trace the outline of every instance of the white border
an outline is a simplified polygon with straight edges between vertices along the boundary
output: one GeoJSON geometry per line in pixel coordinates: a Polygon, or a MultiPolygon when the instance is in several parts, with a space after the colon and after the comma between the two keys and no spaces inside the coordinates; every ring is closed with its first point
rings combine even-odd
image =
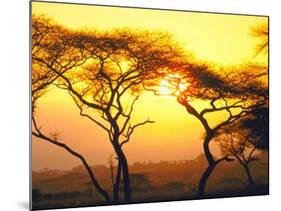
{"type": "MultiPolygon", "coordinates": [[[[1,101],[1,134],[0,138],[1,142],[1,166],[0,189],[2,198],[1,202],[1,210],[11,210],[15,211],[28,209],[28,185],[29,178],[28,169],[29,105],[29,57],[28,53],[29,45],[29,3],[27,0],[1,1],[1,40],[1,75],[0,79],[1,101]]],[[[66,0],[72,2],[113,5],[170,9],[247,14],[270,15],[270,42],[270,93],[271,97],[270,106],[270,134],[271,144],[270,155],[271,159],[270,168],[270,196],[249,197],[193,201],[171,202],[147,204],[129,205],[89,208],[67,209],[70,210],[85,210],[89,209],[102,210],[115,210],[122,209],[123,211],[136,210],[151,209],[164,211],[169,210],[206,210],[229,211],[241,209],[246,210],[254,209],[256,211],[269,209],[274,209],[274,207],[279,207],[280,193],[280,159],[281,139],[279,131],[280,129],[280,111],[281,69],[279,68],[281,31],[280,22],[281,19],[279,1],[273,0],[73,0],[66,0]]]]}

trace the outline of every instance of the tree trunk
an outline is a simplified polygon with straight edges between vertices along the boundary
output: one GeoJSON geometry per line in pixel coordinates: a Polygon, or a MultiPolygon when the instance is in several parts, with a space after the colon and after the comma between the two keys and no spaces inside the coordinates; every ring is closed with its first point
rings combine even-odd
{"type": "Polygon", "coordinates": [[[199,183],[198,188],[197,196],[199,197],[203,197],[205,193],[205,189],[207,181],[210,176],[215,168],[216,164],[209,164],[207,168],[204,172],[200,179],[199,183]]]}
{"type": "Polygon", "coordinates": [[[113,142],[114,149],[118,158],[118,163],[120,163],[120,169],[118,170],[121,170],[119,176],[115,178],[117,179],[116,184],[116,195],[118,190],[119,193],[119,188],[121,173],[122,171],[123,181],[123,185],[125,201],[127,202],[131,202],[131,192],[130,181],[128,165],[126,157],[119,144],[117,140],[119,139],[115,139],[113,142]],[[119,182],[118,180],[119,178],[119,182]]]}
{"type": "Polygon", "coordinates": [[[131,194],[130,179],[128,165],[127,160],[123,152],[121,150],[121,157],[120,155],[121,160],[119,161],[121,161],[122,169],[124,188],[124,193],[126,202],[131,202],[132,198],[131,200],[131,194]]]}
{"type": "Polygon", "coordinates": [[[251,187],[252,187],[256,184],[255,183],[252,176],[248,165],[246,164],[242,166],[244,167],[244,168],[248,178],[248,182],[251,187]]]}
{"type": "Polygon", "coordinates": [[[121,177],[121,173],[122,167],[120,162],[118,160],[118,164],[116,176],[113,189],[113,196],[114,202],[118,203],[119,201],[119,192],[121,177]]]}
{"type": "Polygon", "coordinates": [[[212,135],[211,133],[207,133],[207,134],[204,141],[203,145],[204,153],[208,163],[208,165],[206,169],[200,179],[198,186],[198,190],[197,195],[198,197],[202,197],[205,193],[205,189],[207,181],[215,168],[217,163],[216,163],[210,150],[209,145],[212,135]]]}
{"type": "Polygon", "coordinates": [[[206,169],[200,179],[198,186],[198,190],[197,195],[198,197],[202,197],[204,195],[205,191],[205,187],[208,179],[212,173],[215,168],[217,164],[217,163],[214,159],[209,147],[209,144],[213,136],[215,131],[210,128],[206,119],[195,110],[190,104],[186,103],[184,103],[185,109],[186,107],[187,112],[194,116],[200,121],[204,128],[206,132],[206,136],[203,143],[203,147],[204,153],[208,163],[208,165],[206,169]]]}

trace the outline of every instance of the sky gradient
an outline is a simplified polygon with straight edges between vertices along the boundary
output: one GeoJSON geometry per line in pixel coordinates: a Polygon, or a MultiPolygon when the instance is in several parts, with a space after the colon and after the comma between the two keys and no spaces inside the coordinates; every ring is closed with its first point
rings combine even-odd
{"type": "MultiPolygon", "coordinates": [[[[201,13],[121,8],[94,6],[66,4],[32,2],[32,14],[43,14],[52,19],[57,23],[72,29],[87,29],[109,30],[116,28],[130,28],[166,31],[172,34],[177,41],[188,51],[192,51],[195,57],[215,64],[230,65],[238,64],[249,61],[267,62],[267,57],[262,55],[255,57],[254,49],[257,43],[250,33],[251,27],[267,21],[266,17],[245,16],[201,13]]],[[[187,113],[184,108],[171,97],[157,97],[149,93],[144,93],[136,104],[134,119],[135,123],[149,118],[157,123],[150,125],[146,125],[136,130],[129,143],[124,147],[129,163],[140,161],[179,160],[192,159],[202,153],[202,145],[203,129],[199,121],[187,113]]],[[[58,132],[61,141],[68,144],[86,157],[90,164],[107,164],[109,157],[113,152],[105,132],[88,120],[79,116],[79,112],[72,100],[67,93],[52,86],[47,94],[39,100],[38,106],[37,119],[45,132],[58,132]]],[[[33,138],[33,169],[38,170],[44,168],[68,169],[81,164],[78,160],[62,150],[56,147],[33,138]]],[[[221,113],[212,118],[214,124],[226,115],[221,113]]],[[[192,102],[198,109],[205,103],[201,101],[192,102]]]]}

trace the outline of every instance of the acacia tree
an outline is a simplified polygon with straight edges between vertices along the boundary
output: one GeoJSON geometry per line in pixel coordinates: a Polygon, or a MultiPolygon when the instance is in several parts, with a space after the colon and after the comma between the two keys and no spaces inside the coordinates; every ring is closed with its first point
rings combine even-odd
{"type": "MultiPolygon", "coordinates": [[[[255,64],[247,64],[227,71],[220,69],[219,73],[206,64],[201,64],[195,61],[184,64],[184,62],[178,63],[178,67],[175,72],[171,72],[163,77],[168,83],[167,88],[171,90],[167,95],[175,96],[178,102],[185,107],[187,112],[197,118],[203,126],[205,134],[203,144],[203,149],[208,165],[201,177],[198,186],[197,197],[203,197],[205,192],[206,183],[217,165],[221,162],[230,159],[228,154],[218,159],[215,158],[210,148],[210,143],[217,132],[222,128],[232,124],[254,112],[262,106],[268,104],[268,89],[267,84],[264,79],[268,75],[267,67],[255,64]],[[211,125],[211,120],[210,116],[214,116],[215,114],[219,115],[226,114],[225,118],[215,125],[211,125]],[[204,102],[205,107],[202,109],[197,108],[196,103],[204,102]]],[[[157,89],[149,87],[147,90],[152,90],[156,94],[162,95],[157,89]]]]}
{"type": "MultiPolygon", "coordinates": [[[[248,182],[251,187],[255,184],[252,176],[250,170],[249,165],[252,161],[259,160],[253,156],[254,152],[258,149],[264,150],[268,150],[269,144],[269,118],[268,97],[264,105],[260,107],[254,111],[246,118],[241,119],[240,121],[233,125],[227,126],[226,128],[222,128],[216,135],[215,140],[219,142],[223,154],[228,154],[236,159],[242,166],[244,168],[248,178],[248,182]]],[[[268,54],[268,48],[269,42],[268,38],[269,32],[267,23],[256,25],[256,26],[252,28],[251,33],[253,36],[259,40],[259,42],[256,47],[256,56],[262,53],[268,54]]],[[[268,77],[268,72],[266,68],[263,69],[266,71],[259,71],[258,77],[264,76],[268,77]]]]}
{"type": "MultiPolygon", "coordinates": [[[[87,57],[85,64],[66,72],[61,71],[60,68],[64,66],[62,63],[70,63],[73,59],[67,59],[62,61],[56,60],[53,63],[48,60],[40,60],[40,63],[56,74],[60,78],[56,82],[57,86],[68,91],[80,111],[80,115],[87,118],[104,130],[106,131],[109,140],[112,145],[118,160],[117,170],[115,180],[113,197],[115,201],[119,201],[119,187],[122,174],[124,189],[124,197],[127,202],[131,202],[131,193],[129,172],[127,159],[123,150],[123,146],[130,141],[132,135],[137,127],[153,122],[148,119],[144,121],[133,124],[132,117],[135,103],[140,97],[142,84],[157,80],[161,74],[164,75],[166,70],[173,68],[173,61],[178,59],[182,52],[172,40],[170,36],[165,33],[153,33],[145,31],[132,32],[127,30],[119,31],[115,31],[99,34],[91,31],[85,32],[77,32],[70,35],[72,42],[72,46],[76,52],[80,52],[87,57]]],[[[52,52],[55,47],[49,46],[47,50],[52,52]]],[[[60,54],[60,49],[65,47],[61,47],[56,49],[60,54]]]]}
{"type": "MultiPolygon", "coordinates": [[[[221,148],[223,154],[227,155],[227,154],[235,158],[244,168],[248,178],[249,185],[252,186],[254,185],[254,181],[251,174],[249,167],[249,163],[258,159],[252,156],[257,149],[268,150],[269,144],[269,123],[268,80],[268,68],[263,65],[255,65],[251,64],[250,69],[256,70],[256,74],[254,76],[254,81],[257,79],[263,82],[263,92],[268,94],[264,94],[263,105],[257,108],[249,115],[245,118],[240,119],[236,124],[224,127],[216,133],[215,138],[220,144],[221,148]]],[[[256,46],[256,56],[262,53],[268,54],[268,47],[269,43],[268,36],[269,34],[268,23],[265,23],[254,26],[251,30],[252,35],[260,41],[256,46]]]]}
{"type": "Polygon", "coordinates": [[[254,140],[255,140],[253,143],[258,149],[263,150],[268,150],[269,148],[269,103],[267,100],[267,103],[263,106],[258,109],[257,109],[247,118],[240,120],[240,124],[242,128],[247,128],[249,132],[248,135],[249,139],[254,140]]]}
{"type": "Polygon", "coordinates": [[[262,150],[268,150],[269,144],[269,118],[268,101],[265,105],[257,109],[247,117],[242,119],[236,123],[220,130],[216,135],[215,140],[219,142],[223,154],[228,154],[236,159],[241,164],[245,171],[248,178],[248,182],[251,187],[255,185],[252,175],[250,171],[249,164],[253,161],[259,160],[253,156],[257,149],[262,150]]]}
{"type": "MultiPolygon", "coordinates": [[[[177,98],[179,103],[185,107],[187,112],[197,118],[201,123],[205,131],[205,135],[203,143],[203,150],[208,163],[207,167],[200,179],[198,186],[198,196],[201,197],[204,195],[207,181],[217,165],[224,160],[228,160],[230,155],[226,155],[218,159],[215,158],[210,148],[210,143],[217,131],[218,131],[223,127],[230,125],[247,116],[254,112],[254,111],[267,103],[268,98],[267,85],[259,78],[264,77],[259,72],[255,73],[257,66],[250,66],[243,68],[243,71],[236,71],[223,74],[225,75],[220,75],[211,71],[207,68],[196,68],[190,71],[186,74],[190,84],[187,89],[181,92],[177,98]],[[206,116],[224,111],[228,116],[223,120],[213,126],[210,126],[210,119],[206,116]],[[201,110],[201,111],[195,108],[197,107],[192,105],[192,98],[198,98],[209,102],[209,106],[201,110]],[[247,68],[251,71],[246,71],[247,68]]],[[[266,72],[268,70],[262,70],[266,72]]]]}
{"type": "MultiPolygon", "coordinates": [[[[199,182],[197,195],[201,198],[204,194],[207,181],[217,165],[224,160],[229,160],[228,154],[216,160],[210,149],[210,143],[217,132],[222,128],[232,124],[250,115],[257,115],[264,108],[268,110],[268,103],[269,99],[268,92],[268,67],[264,65],[260,64],[249,63],[245,65],[241,65],[227,70],[221,69],[219,73],[212,70],[207,64],[199,65],[195,63],[195,65],[189,65],[185,68],[181,68],[181,77],[171,83],[176,85],[177,98],[178,102],[186,108],[187,112],[197,118],[201,123],[205,131],[205,137],[203,143],[203,148],[205,156],[208,162],[208,166],[201,177],[199,182]],[[223,111],[229,114],[227,118],[211,128],[207,115],[223,111]],[[192,98],[205,100],[209,102],[209,106],[200,111],[196,107],[192,105],[192,98]],[[179,83],[188,83],[187,89],[179,90],[179,83]]],[[[257,53],[268,49],[268,25],[264,24],[256,27],[252,31],[254,36],[260,38],[260,43],[257,47],[257,53]]],[[[248,125],[252,126],[253,121],[248,121],[248,125]]],[[[263,128],[269,128],[265,125],[258,125],[263,128]]],[[[262,122],[265,118],[260,119],[262,122]]],[[[256,134],[260,134],[255,130],[256,134]]]]}
{"type": "MultiPolygon", "coordinates": [[[[97,190],[105,200],[105,201],[110,202],[110,199],[108,194],[101,186],[98,182],[95,176],[93,171],[90,167],[85,158],[79,153],[66,144],[58,140],[58,134],[52,134],[50,135],[43,132],[41,127],[37,124],[36,117],[37,103],[40,98],[46,93],[49,87],[57,80],[59,76],[44,65],[43,66],[41,61],[49,61],[53,63],[57,60],[63,61],[67,57],[73,52],[73,49],[69,47],[64,43],[64,48],[59,54],[55,51],[45,51],[50,46],[60,48],[59,43],[63,42],[67,42],[64,36],[71,32],[59,26],[53,24],[47,19],[43,17],[33,16],[32,19],[32,67],[32,97],[31,101],[32,105],[32,135],[40,139],[65,150],[75,157],[81,161],[89,175],[92,183],[97,190]]],[[[84,55],[81,54],[80,56],[71,57],[72,63],[65,63],[65,65],[58,70],[60,73],[64,73],[74,67],[81,65],[81,62],[84,55]]]]}
{"type": "Polygon", "coordinates": [[[246,174],[248,179],[248,182],[250,186],[254,186],[254,180],[250,170],[249,164],[253,161],[259,160],[254,156],[255,151],[256,151],[259,140],[254,139],[254,141],[251,137],[251,131],[238,125],[231,125],[229,126],[221,129],[216,135],[214,140],[219,143],[221,149],[221,153],[224,155],[228,155],[232,160],[236,159],[241,165],[245,171],[246,174]]]}
{"type": "MultiPolygon", "coordinates": [[[[260,109],[268,104],[268,67],[262,64],[249,63],[244,65],[239,65],[235,67],[225,68],[221,68],[217,70],[209,65],[201,62],[189,60],[191,58],[183,58],[173,64],[177,67],[164,75],[159,76],[167,82],[166,89],[169,90],[165,95],[175,96],[178,102],[185,107],[187,112],[197,118],[201,123],[204,129],[205,135],[203,143],[204,154],[208,163],[207,167],[200,179],[198,186],[198,190],[197,195],[201,198],[204,194],[207,181],[217,165],[224,160],[228,161],[230,156],[226,155],[218,159],[215,158],[210,148],[210,143],[217,131],[226,126],[230,125],[251,114],[257,114],[260,109]],[[227,117],[216,125],[211,126],[210,121],[210,116],[216,114],[221,115],[222,113],[227,114],[227,117]],[[196,108],[196,104],[192,103],[197,100],[208,102],[209,105],[202,109],[196,108]]],[[[144,87],[146,90],[153,91],[155,95],[163,95],[156,86],[160,84],[145,84],[144,87]]],[[[257,34],[263,34],[266,39],[262,39],[265,47],[262,50],[267,47],[266,36],[266,27],[263,33],[258,29],[256,36],[261,37],[257,34]]]]}

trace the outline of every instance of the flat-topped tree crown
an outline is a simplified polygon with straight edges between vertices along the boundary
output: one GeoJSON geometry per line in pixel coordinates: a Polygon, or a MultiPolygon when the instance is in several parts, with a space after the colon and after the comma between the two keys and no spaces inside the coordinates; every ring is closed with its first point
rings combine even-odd
{"type": "Polygon", "coordinates": [[[217,98],[239,99],[248,100],[259,100],[262,98],[268,98],[268,87],[267,78],[268,70],[265,66],[258,64],[252,64],[248,64],[231,67],[221,67],[217,68],[209,65],[204,64],[200,64],[188,65],[179,73],[183,79],[185,79],[188,83],[187,89],[182,91],[179,96],[183,98],[186,96],[199,99],[207,100],[211,100],[217,98]]]}
{"type": "Polygon", "coordinates": [[[41,69],[53,75],[49,83],[69,92],[80,112],[80,115],[87,118],[107,132],[108,138],[113,147],[118,160],[118,164],[116,176],[114,183],[114,192],[113,197],[115,201],[119,200],[119,188],[122,171],[125,200],[131,202],[130,180],[127,160],[122,148],[124,144],[128,143],[132,135],[137,127],[154,122],[148,119],[142,122],[134,123],[133,114],[134,106],[140,95],[145,83],[155,83],[167,72],[174,68],[177,61],[181,60],[183,56],[183,52],[173,40],[169,34],[161,32],[153,32],[142,30],[132,31],[127,29],[106,31],[97,31],[91,30],[75,31],[62,28],[45,20],[39,20],[40,24],[45,24],[56,29],[52,35],[54,41],[48,39],[40,46],[34,54],[33,59],[41,69]]]}
{"type": "Polygon", "coordinates": [[[75,40],[71,39],[70,34],[71,36],[72,31],[67,29],[66,28],[56,24],[54,21],[43,16],[32,15],[32,47],[31,51],[32,55],[32,100],[33,108],[35,108],[36,101],[45,93],[47,88],[51,85],[58,79],[60,75],[75,67],[80,66],[87,59],[87,55],[80,51],[74,47],[75,40]]]}

